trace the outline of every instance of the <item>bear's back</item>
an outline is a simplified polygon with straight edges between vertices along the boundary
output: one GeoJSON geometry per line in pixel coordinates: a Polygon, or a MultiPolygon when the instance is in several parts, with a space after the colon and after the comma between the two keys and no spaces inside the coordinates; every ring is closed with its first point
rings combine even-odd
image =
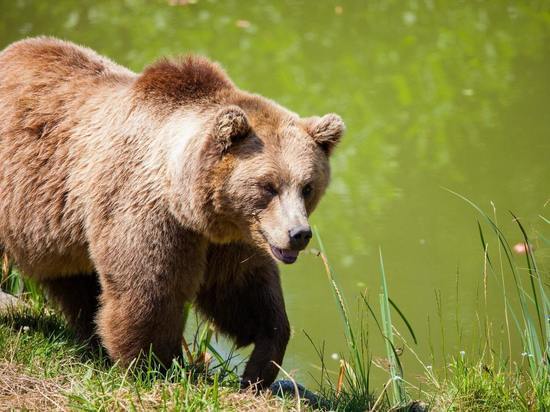
{"type": "MultiPolygon", "coordinates": [[[[0,175],[0,242],[22,261],[32,261],[39,257],[54,253],[63,255],[66,262],[72,259],[68,256],[77,254],[76,261],[87,261],[79,246],[76,252],[72,251],[75,246],[84,242],[82,217],[75,199],[69,189],[69,178],[80,149],[75,143],[79,132],[98,109],[93,102],[104,100],[118,88],[131,84],[135,77],[133,73],[86,48],[52,38],[41,37],[18,41],[0,52],[0,156],[3,160],[0,175]]],[[[40,266],[44,268],[49,265],[43,261],[40,266]]]]}
{"type": "Polygon", "coordinates": [[[121,80],[125,77],[131,77],[134,73],[127,69],[98,54],[91,49],[61,40],[49,37],[36,37],[15,42],[0,52],[0,79],[6,80],[16,76],[21,80],[32,80],[28,76],[39,75],[43,78],[57,78],[61,80],[70,81],[76,78],[110,76],[114,77],[118,76],[121,80]]]}
{"type": "Polygon", "coordinates": [[[15,139],[20,140],[24,137],[42,139],[47,135],[53,139],[52,131],[56,129],[56,136],[63,139],[62,129],[74,127],[72,114],[83,108],[92,96],[119,84],[128,84],[135,78],[135,74],[125,68],[114,63],[91,50],[68,42],[46,37],[37,37],[23,40],[12,44],[0,53],[0,141],[15,139]]]}

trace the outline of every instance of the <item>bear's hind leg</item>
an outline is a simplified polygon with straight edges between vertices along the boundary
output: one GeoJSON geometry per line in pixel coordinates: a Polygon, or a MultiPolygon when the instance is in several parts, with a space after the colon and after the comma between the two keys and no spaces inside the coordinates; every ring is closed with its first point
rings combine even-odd
{"type": "Polygon", "coordinates": [[[100,286],[97,274],[82,274],[52,279],[44,280],[40,282],[41,286],[45,289],[46,295],[59,307],[69,324],[74,330],[78,338],[86,341],[95,336],[95,317],[99,305],[98,301],[100,292],[100,286]]]}

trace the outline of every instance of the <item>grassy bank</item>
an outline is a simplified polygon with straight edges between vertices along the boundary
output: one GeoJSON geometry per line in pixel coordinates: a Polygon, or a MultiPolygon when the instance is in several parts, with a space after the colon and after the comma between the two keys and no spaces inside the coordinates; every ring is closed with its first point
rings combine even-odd
{"type": "Polygon", "coordinates": [[[206,374],[189,365],[182,367],[174,365],[167,375],[161,375],[153,367],[140,373],[133,373],[110,364],[100,352],[90,353],[89,348],[80,347],[58,314],[46,308],[36,308],[31,306],[2,316],[0,323],[0,410],[88,410],[92,411],[131,410],[293,410],[297,407],[295,401],[287,401],[267,396],[255,396],[250,393],[239,393],[236,376],[213,370],[206,374]]]}
{"type": "MultiPolygon", "coordinates": [[[[493,216],[487,214],[470,202],[479,214],[480,251],[483,255],[483,297],[478,316],[482,337],[473,351],[445,354],[444,361],[439,367],[417,355],[415,347],[429,343],[417,341],[413,326],[391,296],[392,285],[388,284],[382,254],[380,252],[380,274],[382,287],[376,299],[365,295],[360,297],[359,315],[350,312],[320,238],[320,251],[314,252],[323,262],[341,319],[348,350],[342,357],[339,370],[331,375],[325,366],[323,348],[312,341],[312,349],[318,352],[321,368],[318,390],[325,400],[324,404],[328,409],[356,411],[372,410],[531,411],[550,411],[550,377],[549,373],[550,309],[548,274],[541,269],[535,250],[548,251],[550,242],[541,235],[536,248],[519,220],[512,216],[524,238],[524,254],[516,256],[493,216]],[[404,378],[407,365],[402,363],[402,352],[410,352],[423,369],[423,376],[413,381],[404,378]],[[503,309],[499,319],[490,319],[486,311],[488,295],[496,295],[503,309]],[[386,354],[369,353],[369,334],[382,337],[386,343],[386,354]],[[370,375],[375,366],[387,373],[386,385],[374,386],[370,375]],[[512,341],[519,336],[523,355],[512,354],[512,341]],[[505,332],[496,334],[494,329],[502,325],[505,332]]],[[[212,332],[208,325],[201,326],[193,341],[185,345],[186,363],[174,366],[163,376],[152,367],[140,372],[129,372],[109,363],[101,352],[93,352],[79,345],[59,315],[47,305],[39,290],[31,283],[25,281],[4,261],[1,288],[24,298],[25,306],[0,316],[0,409],[165,410],[307,410],[312,407],[293,399],[281,399],[266,395],[258,396],[238,392],[238,377],[233,366],[219,355],[210,344],[212,332]]]]}
{"type": "Polygon", "coordinates": [[[46,308],[38,309],[31,306],[14,311],[0,318],[0,410],[101,410],[105,411],[118,410],[232,410],[236,411],[259,410],[304,410],[305,405],[297,408],[296,400],[286,400],[266,395],[258,396],[238,391],[237,376],[218,370],[204,371],[204,365],[173,365],[168,374],[161,374],[152,367],[140,372],[130,372],[109,363],[100,352],[90,352],[89,348],[80,346],[58,314],[46,308]]]}

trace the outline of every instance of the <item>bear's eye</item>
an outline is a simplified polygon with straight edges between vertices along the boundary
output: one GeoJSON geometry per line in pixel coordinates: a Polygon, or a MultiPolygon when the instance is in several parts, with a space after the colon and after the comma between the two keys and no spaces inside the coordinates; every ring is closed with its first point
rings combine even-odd
{"type": "Polygon", "coordinates": [[[274,185],[270,183],[266,183],[261,185],[262,190],[272,196],[276,196],[278,194],[277,190],[274,185]]]}
{"type": "Polygon", "coordinates": [[[307,197],[312,193],[313,189],[312,185],[308,183],[309,184],[304,185],[304,186],[302,189],[302,195],[303,197],[307,197]]]}

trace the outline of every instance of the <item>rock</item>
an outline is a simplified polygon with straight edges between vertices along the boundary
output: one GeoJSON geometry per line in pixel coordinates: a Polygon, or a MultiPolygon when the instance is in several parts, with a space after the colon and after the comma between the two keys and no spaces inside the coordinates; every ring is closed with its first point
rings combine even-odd
{"type": "Polygon", "coordinates": [[[9,308],[12,308],[23,305],[22,301],[16,297],[4,292],[0,289],[0,312],[3,312],[9,310],[9,308]]]}
{"type": "Polygon", "coordinates": [[[410,412],[424,412],[428,411],[428,405],[425,403],[421,401],[413,401],[408,405],[408,409],[406,409],[410,412]]]}
{"type": "Polygon", "coordinates": [[[297,383],[295,388],[294,382],[287,380],[278,380],[273,383],[270,387],[270,391],[275,395],[281,397],[285,396],[296,397],[296,387],[298,390],[298,394],[301,399],[307,400],[309,404],[315,408],[329,409],[330,406],[327,400],[320,396],[308,390],[303,386],[297,383]]]}

